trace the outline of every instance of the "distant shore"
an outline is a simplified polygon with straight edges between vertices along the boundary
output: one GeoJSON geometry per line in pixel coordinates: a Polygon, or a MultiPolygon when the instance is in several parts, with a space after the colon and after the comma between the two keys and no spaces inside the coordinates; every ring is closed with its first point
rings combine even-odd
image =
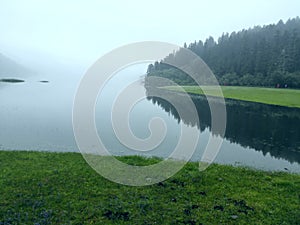
{"type": "MultiPolygon", "coordinates": [[[[278,88],[272,88],[252,87],[230,86],[221,86],[224,98],[254,102],[280,106],[293,107],[300,108],[300,90],[296,89],[278,88]]],[[[216,92],[216,86],[182,86],[187,93],[202,95],[204,95],[204,90],[207,95],[211,96],[220,97],[219,92],[216,92]]],[[[175,91],[181,91],[177,87],[171,86],[164,87],[164,89],[175,91]]]]}

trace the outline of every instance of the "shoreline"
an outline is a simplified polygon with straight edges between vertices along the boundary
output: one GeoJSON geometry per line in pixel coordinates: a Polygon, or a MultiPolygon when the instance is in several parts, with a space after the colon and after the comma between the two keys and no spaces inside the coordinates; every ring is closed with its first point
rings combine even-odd
{"type": "MultiPolygon", "coordinates": [[[[298,171],[290,170],[284,167],[285,168],[279,169],[265,169],[262,167],[258,167],[246,165],[240,163],[231,164],[229,163],[213,162],[208,166],[209,168],[212,164],[213,165],[238,168],[247,169],[253,171],[269,173],[283,173],[300,175],[300,171],[298,171]]],[[[1,152],[8,153],[26,153],[31,154],[29,153],[36,154],[34,153],[47,154],[55,154],[60,155],[75,154],[83,156],[81,155],[83,154],[79,151],[61,151],[39,150],[28,150],[8,149],[0,149],[0,154],[1,156],[1,152]]],[[[122,161],[131,158],[136,158],[136,157],[140,159],[144,162],[148,160],[150,161],[154,160],[156,162],[161,161],[164,159],[158,156],[150,156],[152,155],[147,156],[135,155],[112,155],[112,157],[114,157],[122,161]]],[[[200,163],[202,163],[198,160],[191,160],[187,161],[183,159],[171,159],[169,160],[180,161],[178,162],[183,161],[187,163],[198,164],[199,167],[200,163]]],[[[90,155],[94,155],[97,157],[111,157],[109,156],[101,156],[96,154],[92,154],[90,155]]]]}

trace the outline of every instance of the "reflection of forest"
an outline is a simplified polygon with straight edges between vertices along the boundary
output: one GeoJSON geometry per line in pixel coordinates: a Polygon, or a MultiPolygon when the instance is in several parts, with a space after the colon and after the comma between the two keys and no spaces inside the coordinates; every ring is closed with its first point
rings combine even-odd
{"type": "MultiPolygon", "coordinates": [[[[243,146],[253,148],[266,154],[269,152],[273,157],[286,159],[291,162],[296,162],[300,163],[300,109],[273,106],[255,103],[231,100],[226,100],[227,120],[227,124],[225,136],[226,139],[243,146]]],[[[155,104],[157,104],[167,112],[171,113],[178,121],[182,120],[186,124],[193,126],[197,126],[202,132],[206,128],[211,128],[211,120],[210,109],[206,98],[202,96],[194,96],[192,97],[198,112],[200,125],[192,118],[180,118],[174,107],[167,101],[162,98],[152,97],[158,94],[161,96],[166,96],[179,104],[185,104],[183,97],[181,94],[165,90],[147,87],[147,92],[148,100],[151,100],[155,104]]],[[[212,102],[216,108],[220,104],[216,98],[212,102]]],[[[218,133],[218,131],[213,131],[213,133],[218,133]]]]}

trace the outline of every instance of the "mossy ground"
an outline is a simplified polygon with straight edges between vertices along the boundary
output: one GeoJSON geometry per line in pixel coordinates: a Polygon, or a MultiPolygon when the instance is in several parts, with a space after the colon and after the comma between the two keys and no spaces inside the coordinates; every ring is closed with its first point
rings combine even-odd
{"type": "MultiPolygon", "coordinates": [[[[136,187],[125,186],[106,180],[89,167],[80,154],[76,153],[57,153],[14,151],[9,152],[0,150],[0,224],[265,224],[299,224],[300,218],[300,175],[280,172],[271,172],[257,171],[245,168],[220,165],[211,165],[207,170],[199,172],[197,163],[189,163],[178,173],[173,177],[165,181],[150,186],[136,187]]],[[[119,158],[125,162],[136,165],[156,163],[159,159],[149,159],[133,156],[119,158]]]]}

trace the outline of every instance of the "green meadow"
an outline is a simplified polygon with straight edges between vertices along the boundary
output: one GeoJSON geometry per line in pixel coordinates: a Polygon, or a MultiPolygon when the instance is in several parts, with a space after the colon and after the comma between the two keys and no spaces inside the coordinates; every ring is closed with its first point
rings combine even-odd
{"type": "MultiPolygon", "coordinates": [[[[102,177],[89,167],[81,155],[77,153],[59,153],[12,151],[0,151],[0,224],[140,224],[278,224],[298,224],[300,220],[300,175],[283,172],[271,172],[259,171],[247,168],[213,164],[204,171],[198,171],[198,163],[189,162],[182,170],[168,180],[150,186],[136,187],[126,186],[111,182],[102,177]]],[[[158,158],[143,158],[136,156],[118,157],[121,161],[134,165],[146,165],[158,162],[158,158]]]]}
{"type": "MultiPolygon", "coordinates": [[[[296,107],[300,108],[300,90],[296,89],[289,89],[271,88],[251,87],[229,86],[221,86],[224,98],[255,102],[267,104],[283,106],[292,107],[296,107]]],[[[187,93],[203,95],[205,90],[206,94],[211,96],[220,97],[220,93],[217,90],[215,86],[182,86],[187,93]]],[[[169,86],[163,88],[175,91],[179,91],[178,87],[169,86]]]]}

